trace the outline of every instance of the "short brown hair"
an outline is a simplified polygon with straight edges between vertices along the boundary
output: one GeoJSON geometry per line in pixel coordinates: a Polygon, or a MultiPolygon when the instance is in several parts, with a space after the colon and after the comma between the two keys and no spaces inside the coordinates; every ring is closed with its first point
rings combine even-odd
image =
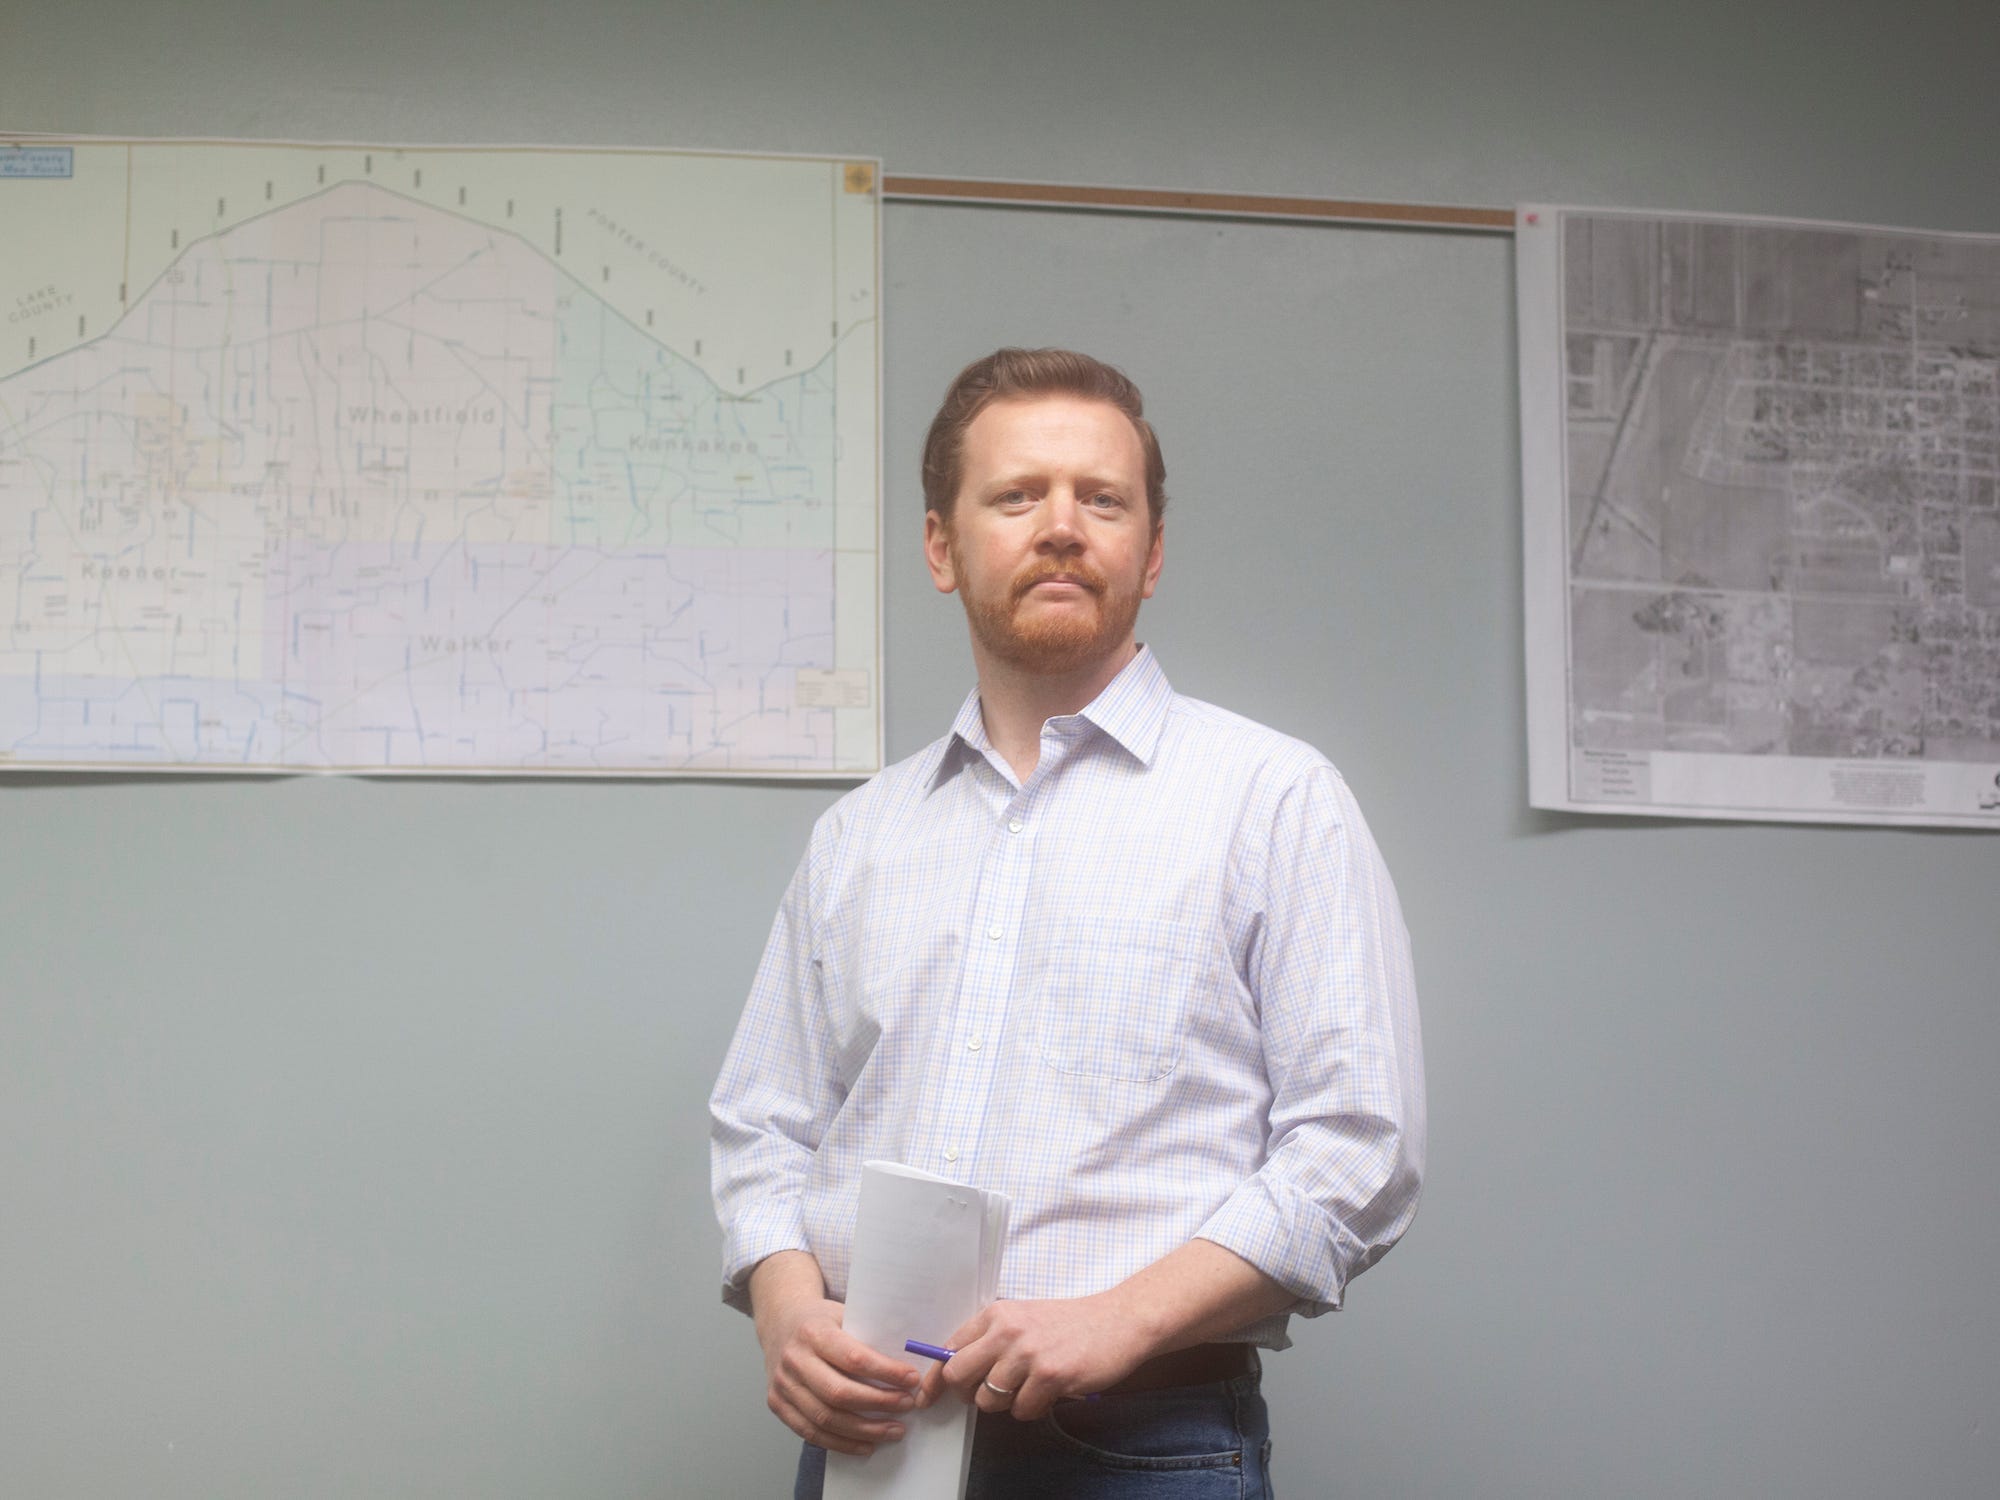
{"type": "Polygon", "coordinates": [[[1009,347],[998,350],[966,367],[953,381],[929,429],[923,452],[922,476],[926,507],[948,522],[962,474],[963,435],[980,413],[995,401],[1067,396],[1106,402],[1125,414],[1135,428],[1144,452],[1148,509],[1155,530],[1160,526],[1166,504],[1164,461],[1153,429],[1143,416],[1143,400],[1137,387],[1121,371],[1090,356],[1058,348],[1027,349],[1009,347]]]}

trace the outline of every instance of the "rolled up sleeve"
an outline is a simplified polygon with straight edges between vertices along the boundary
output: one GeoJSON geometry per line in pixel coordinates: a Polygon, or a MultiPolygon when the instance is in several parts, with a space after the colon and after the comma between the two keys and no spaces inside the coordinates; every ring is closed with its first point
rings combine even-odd
{"type": "Polygon", "coordinates": [[[1426,1123],[1422,1046],[1409,940],[1393,884],[1361,814],[1338,771],[1322,764],[1281,796],[1271,825],[1261,927],[1247,967],[1259,1008],[1264,1059],[1272,1094],[1264,1163],[1207,1220],[1197,1234],[1237,1254],[1299,1297],[1293,1311],[1312,1317],[1341,1305],[1347,1283],[1390,1249],[1414,1219],[1424,1170],[1426,1123]]]}
{"type": "Polygon", "coordinates": [[[710,1100],[711,1185],[717,1216],[724,1234],[722,1299],[748,1313],[748,1279],[758,1262],[783,1250],[808,1249],[802,1205],[814,1153],[839,1100],[820,989],[821,965],[815,949],[813,909],[813,850],[809,848],[785,894],[757,971],[749,997],[710,1100]]]}

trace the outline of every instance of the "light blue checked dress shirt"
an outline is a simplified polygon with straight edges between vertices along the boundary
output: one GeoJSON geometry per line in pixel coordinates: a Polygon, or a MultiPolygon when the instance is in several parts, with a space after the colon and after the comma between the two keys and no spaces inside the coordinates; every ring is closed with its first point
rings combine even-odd
{"type": "MultiPolygon", "coordinates": [[[[1092,704],[1043,726],[1038,768],[1023,785],[988,741],[975,691],[948,735],[844,797],[821,818],[783,901],[711,1102],[713,1187],[725,1238],[725,1300],[742,1307],[754,1265],[780,1249],[810,1250],[836,1299],[845,1295],[861,1162],[889,1158],[1011,1195],[1014,1206],[1000,1289],[1005,1298],[1068,1297],[1103,1290],[1198,1235],[1228,1248],[1298,1295],[1293,1310],[1313,1316],[1340,1304],[1346,1282],[1386,1252],[1413,1219],[1424,1161],[1425,1115],[1420,1032],[1407,935],[1389,875],[1342,777],[1310,746],[1174,691],[1144,648],[1092,704]]],[[[1235,1335],[1274,1348],[1289,1343],[1283,1314],[1235,1335]]]]}

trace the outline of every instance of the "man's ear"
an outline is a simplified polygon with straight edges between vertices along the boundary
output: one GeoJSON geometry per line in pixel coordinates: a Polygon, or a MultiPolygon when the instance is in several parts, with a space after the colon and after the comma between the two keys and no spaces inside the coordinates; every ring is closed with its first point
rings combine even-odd
{"type": "Polygon", "coordinates": [[[924,548],[926,563],[938,592],[948,593],[954,591],[957,585],[950,547],[950,524],[934,509],[927,508],[925,514],[924,548]]]}
{"type": "Polygon", "coordinates": [[[1141,598],[1152,598],[1163,564],[1164,521],[1156,525],[1145,569],[1142,578],[1141,598]]]}

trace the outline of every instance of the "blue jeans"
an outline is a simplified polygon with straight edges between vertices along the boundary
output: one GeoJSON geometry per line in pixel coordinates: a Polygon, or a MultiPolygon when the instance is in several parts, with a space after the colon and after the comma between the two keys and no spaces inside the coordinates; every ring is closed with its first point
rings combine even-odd
{"type": "MultiPolygon", "coordinates": [[[[1063,1402],[1041,1419],[1020,1422],[1004,1413],[978,1414],[966,1500],[1035,1500],[1039,1497],[1090,1500],[1270,1500],[1268,1415],[1257,1372],[1224,1382],[1063,1402]]],[[[793,1500],[821,1500],[826,1455],[824,1449],[804,1444],[793,1500]]]]}

